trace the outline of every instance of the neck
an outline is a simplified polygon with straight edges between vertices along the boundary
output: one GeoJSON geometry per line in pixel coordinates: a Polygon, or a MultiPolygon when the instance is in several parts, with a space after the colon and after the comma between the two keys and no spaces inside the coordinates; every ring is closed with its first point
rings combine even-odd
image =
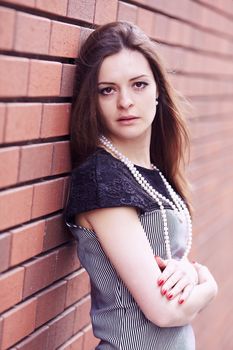
{"type": "Polygon", "coordinates": [[[146,138],[145,135],[142,137],[140,137],[136,139],[131,139],[127,140],[123,139],[117,139],[113,137],[109,138],[109,139],[119,152],[120,152],[130,160],[133,164],[150,169],[151,169],[150,150],[150,137],[146,138]]]}

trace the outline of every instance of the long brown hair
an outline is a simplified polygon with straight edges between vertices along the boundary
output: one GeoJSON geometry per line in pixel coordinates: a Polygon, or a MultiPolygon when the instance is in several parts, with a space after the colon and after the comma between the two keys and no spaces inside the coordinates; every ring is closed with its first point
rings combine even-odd
{"type": "Polygon", "coordinates": [[[97,96],[97,86],[99,70],[104,58],[117,53],[124,48],[141,52],[147,59],[152,70],[158,90],[159,95],[156,116],[153,121],[150,151],[151,161],[155,163],[175,189],[188,203],[187,196],[187,184],[183,174],[183,168],[185,151],[189,145],[189,140],[187,131],[181,110],[179,105],[180,99],[170,83],[165,69],[155,49],[154,43],[149,39],[147,35],[136,26],[131,23],[122,21],[109,23],[100,27],[91,33],[81,47],[77,61],[77,66],[72,107],[71,128],[71,149],[73,166],[77,166],[97,149],[99,135],[105,132],[105,128],[98,109],[97,96]]]}

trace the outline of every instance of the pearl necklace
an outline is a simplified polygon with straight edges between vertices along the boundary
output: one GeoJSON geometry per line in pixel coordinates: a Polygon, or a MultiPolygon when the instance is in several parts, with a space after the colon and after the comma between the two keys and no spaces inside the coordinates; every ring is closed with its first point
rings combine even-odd
{"type": "Polygon", "coordinates": [[[141,186],[156,202],[159,206],[163,222],[164,238],[167,257],[168,259],[172,259],[172,257],[168,227],[167,217],[163,202],[169,204],[174,211],[176,215],[180,218],[180,214],[184,213],[188,226],[188,235],[187,246],[182,259],[186,258],[190,251],[192,243],[192,223],[190,215],[187,207],[181,197],[176,193],[160,171],[152,164],[152,169],[157,170],[165,186],[173,201],[163,195],[153,188],[149,183],[137,169],[133,163],[125,156],[117,150],[113,144],[104,136],[102,135],[99,140],[106,148],[110,151],[122,162],[126,165],[136,180],[141,186]]]}

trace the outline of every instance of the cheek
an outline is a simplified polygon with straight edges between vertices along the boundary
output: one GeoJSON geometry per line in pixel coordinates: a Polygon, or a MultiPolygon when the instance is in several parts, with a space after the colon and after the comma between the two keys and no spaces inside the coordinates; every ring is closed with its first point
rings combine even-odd
{"type": "Polygon", "coordinates": [[[104,100],[100,100],[99,103],[99,110],[102,116],[106,119],[110,117],[111,117],[111,116],[114,112],[114,106],[113,99],[110,100],[110,97],[107,101],[107,99],[103,101],[104,100]]]}
{"type": "Polygon", "coordinates": [[[148,122],[152,123],[156,115],[156,107],[155,102],[150,100],[146,105],[146,109],[145,112],[146,118],[148,122]]]}
{"type": "Polygon", "coordinates": [[[149,93],[145,95],[141,102],[141,108],[142,108],[146,111],[147,115],[152,115],[154,117],[156,110],[156,96],[154,91],[150,91],[149,93]]]}

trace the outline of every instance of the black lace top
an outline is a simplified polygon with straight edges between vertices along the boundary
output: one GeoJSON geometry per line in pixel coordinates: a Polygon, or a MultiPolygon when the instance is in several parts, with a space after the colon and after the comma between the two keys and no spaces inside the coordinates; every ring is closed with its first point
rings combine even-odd
{"type": "MultiPolygon", "coordinates": [[[[83,164],[72,171],[69,196],[65,213],[66,222],[74,225],[74,215],[78,213],[84,212],[99,208],[115,207],[120,206],[132,206],[138,209],[140,213],[154,210],[159,208],[157,204],[142,188],[135,179],[125,164],[111,155],[111,154],[102,148],[98,148],[96,152],[87,159],[83,164]]],[[[158,171],[136,166],[142,175],[149,181],[151,185],[168,198],[170,197],[160,176],[158,171]]],[[[167,205],[163,205],[167,208],[171,208],[167,205]]]]}

